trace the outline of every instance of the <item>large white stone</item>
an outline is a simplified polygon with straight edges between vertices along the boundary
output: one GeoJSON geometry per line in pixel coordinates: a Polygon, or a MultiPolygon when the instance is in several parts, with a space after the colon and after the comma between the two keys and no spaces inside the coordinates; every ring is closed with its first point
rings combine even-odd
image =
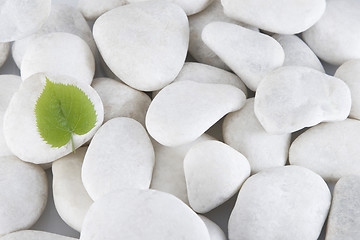
{"type": "Polygon", "coordinates": [[[82,180],[85,187],[91,198],[95,201],[108,193],[118,190],[129,188],[148,189],[150,185],[153,169],[155,162],[154,149],[145,129],[140,123],[132,119],[123,117],[121,118],[114,118],[105,123],[97,132],[93,138],[86,153],[82,168],[82,180]]]}
{"type": "Polygon", "coordinates": [[[149,239],[164,240],[210,240],[208,231],[203,221],[185,204],[180,200],[169,194],[153,190],[144,190],[131,189],[111,193],[103,197],[94,203],[90,209],[85,219],[81,235],[80,240],[112,240],[116,239],[139,240],[149,239]]]}
{"type": "Polygon", "coordinates": [[[0,41],[0,67],[3,66],[3,65],[7,59],[8,56],[10,51],[10,44],[9,42],[1,43],[0,41]]]}
{"type": "Polygon", "coordinates": [[[87,148],[88,147],[81,147],[75,152],[55,161],[52,165],[53,181],[53,194],[55,206],[58,213],[65,223],[66,223],[74,229],[81,232],[82,223],[88,210],[93,202],[83,185],[81,177],[81,173],[82,165],[87,148]]]}
{"type": "Polygon", "coordinates": [[[227,240],[226,236],[220,227],[215,223],[209,219],[204,216],[200,215],[199,215],[201,219],[202,219],[206,226],[208,230],[210,236],[210,240],[227,240]]]}
{"type": "Polygon", "coordinates": [[[2,240],[49,240],[75,240],[77,239],[73,238],[47,232],[31,230],[22,230],[24,231],[19,231],[5,235],[5,236],[0,238],[2,240]]]}
{"type": "Polygon", "coordinates": [[[136,120],[145,126],[145,117],[146,113],[151,101],[150,97],[144,93],[140,91],[134,89],[118,81],[108,78],[95,78],[91,86],[96,90],[100,97],[103,103],[104,107],[104,122],[116,117],[127,117],[132,118],[136,120]]]}
{"type": "Polygon", "coordinates": [[[154,139],[153,143],[155,154],[155,166],[153,172],[151,184],[151,189],[153,189],[169,193],[177,197],[185,203],[189,204],[186,186],[186,182],[185,177],[183,164],[185,156],[191,147],[200,142],[208,140],[213,140],[213,138],[207,134],[203,134],[197,139],[193,142],[175,147],[167,147],[157,143],[154,139]]]}
{"type": "Polygon", "coordinates": [[[249,178],[242,187],[238,196],[236,203],[229,220],[229,239],[234,240],[250,239],[253,240],[314,240],[318,238],[327,216],[331,200],[331,194],[325,182],[320,176],[305,168],[294,166],[280,167],[262,171],[249,178]]]}
{"type": "Polygon", "coordinates": [[[339,67],[336,72],[334,76],[344,81],[350,89],[352,102],[350,113],[349,117],[355,118],[360,120],[360,59],[355,59],[346,62],[339,67]]]}
{"type": "Polygon", "coordinates": [[[79,0],[77,5],[79,10],[80,10],[84,17],[89,20],[94,20],[100,16],[104,13],[110,10],[123,5],[127,3],[129,1],[125,0],[79,0]]]}
{"type": "Polygon", "coordinates": [[[343,121],[331,123],[323,123],[311,128],[299,136],[295,140],[291,145],[289,153],[289,160],[291,165],[299,165],[308,168],[322,176],[325,180],[336,181],[343,176],[360,174],[360,137],[360,121],[351,119],[347,119],[343,121]]]}
{"type": "Polygon", "coordinates": [[[8,106],[13,95],[18,89],[21,83],[22,82],[20,77],[15,75],[0,75],[0,129],[0,157],[3,156],[12,155],[12,153],[7,146],[4,136],[3,131],[3,120],[5,112],[8,106]]]}
{"type": "Polygon", "coordinates": [[[79,37],[75,35],[63,32],[57,32],[53,33],[45,34],[39,37],[30,44],[28,46],[21,63],[21,76],[23,80],[28,78],[35,73],[46,72],[62,75],[67,75],[83,83],[91,84],[95,71],[95,59],[89,47],[85,41],[79,37]]]}
{"type": "Polygon", "coordinates": [[[283,49],[285,53],[285,58],[283,66],[302,66],[312,68],[319,71],[324,72],[325,71],[320,61],[314,53],[298,36],[294,35],[288,35],[274,34],[272,37],[279,42],[283,49]]]}
{"type": "Polygon", "coordinates": [[[146,116],[146,126],[149,133],[154,139],[163,145],[168,146],[175,146],[185,144],[193,141],[200,136],[227,113],[240,109],[245,102],[245,95],[241,90],[231,85],[219,84],[199,83],[192,81],[180,81],[171,84],[161,90],[151,103],[146,116]]]}
{"type": "Polygon", "coordinates": [[[255,113],[259,121],[267,132],[275,134],[291,133],[306,127],[313,126],[321,122],[340,121],[346,119],[349,114],[351,105],[351,98],[350,91],[346,84],[339,79],[309,68],[304,67],[286,66],[278,69],[267,75],[260,84],[257,90],[255,98],[255,113]]]}
{"type": "Polygon", "coordinates": [[[327,0],[326,9],[325,13],[315,25],[305,32],[302,35],[305,41],[315,53],[319,57],[327,62],[335,65],[339,65],[349,60],[353,59],[360,58],[360,28],[358,27],[360,24],[360,1],[356,0],[327,0]]]}
{"type": "Polygon", "coordinates": [[[290,1],[286,0],[259,0],[255,1],[251,0],[222,0],[222,4],[224,7],[224,11],[227,16],[270,32],[285,34],[293,34],[302,32],[309,28],[317,22],[323,14],[325,10],[326,4],[326,0],[294,0],[290,1]]]}
{"type": "Polygon", "coordinates": [[[342,178],[336,183],[335,188],[333,194],[333,198],[327,224],[326,240],[345,240],[360,239],[360,207],[359,209],[360,201],[360,176],[348,176],[342,178]]]}
{"type": "Polygon", "coordinates": [[[69,84],[75,85],[85,93],[93,104],[97,115],[97,120],[94,128],[84,135],[73,134],[73,140],[75,149],[87,142],[95,133],[102,123],[104,114],[103,106],[100,98],[96,91],[87,84],[79,82],[72,78],[67,76],[40,73],[34,75],[22,82],[19,89],[12,98],[4,116],[4,136],[7,144],[12,153],[24,161],[31,162],[38,164],[47,163],[51,162],[72,152],[72,145],[71,141],[65,145],[59,148],[55,148],[45,142],[40,135],[37,128],[35,113],[34,109],[38,98],[42,92],[46,83],[46,76],[51,81],[56,83],[69,84]]]}
{"type": "Polygon", "coordinates": [[[92,52],[95,57],[96,51],[96,47],[95,42],[93,38],[91,30],[88,24],[80,12],[75,8],[71,6],[63,4],[52,4],[50,16],[49,17],[41,28],[35,33],[25,38],[20,39],[14,42],[12,46],[12,56],[15,62],[19,69],[21,68],[21,63],[24,55],[29,45],[30,45],[40,37],[43,35],[54,32],[65,32],[73,34],[78,36],[84,40],[89,46],[92,52]]]}
{"type": "Polygon", "coordinates": [[[269,36],[243,27],[235,24],[222,22],[213,22],[205,26],[202,32],[202,39],[209,48],[213,51],[243,80],[247,87],[254,91],[255,91],[262,78],[268,73],[282,65],[284,61],[284,52],[280,44],[275,40],[269,36]]]}
{"type": "Polygon", "coordinates": [[[250,165],[246,158],[240,153],[224,143],[215,140],[211,140],[198,143],[191,148],[186,155],[184,161],[184,169],[188,195],[190,205],[196,212],[203,213],[207,212],[222,204],[232,197],[236,193],[237,193],[243,183],[250,174],[250,165]]]}
{"type": "Polygon", "coordinates": [[[0,198],[0,236],[16,231],[30,228],[38,219],[46,206],[48,190],[46,174],[41,167],[28,163],[22,161],[13,156],[8,156],[4,157],[0,157],[0,187],[1,191],[0,198]]]}
{"type": "Polygon", "coordinates": [[[136,89],[146,91],[151,91],[160,89],[172,82],[180,71],[184,63],[188,48],[189,32],[188,21],[186,15],[182,9],[176,5],[165,1],[147,1],[145,2],[134,3],[119,7],[104,14],[96,20],[93,29],[93,34],[99,50],[104,60],[114,74],[127,84],[136,89]]]}
{"type": "Polygon", "coordinates": [[[288,152],[290,144],[291,134],[288,133],[279,135],[268,134],[256,118],[254,111],[254,98],[249,98],[246,102],[243,108],[238,111],[228,114],[225,118],[223,124],[223,132],[224,142],[244,155],[250,163],[252,173],[256,173],[265,169],[275,167],[284,166],[288,157],[288,152]]]}
{"type": "Polygon", "coordinates": [[[51,7],[51,0],[30,0],[32,1],[24,0],[2,0],[0,3],[0,30],[0,42],[9,42],[23,38],[39,30],[44,23],[47,19],[50,13],[51,7]]]}

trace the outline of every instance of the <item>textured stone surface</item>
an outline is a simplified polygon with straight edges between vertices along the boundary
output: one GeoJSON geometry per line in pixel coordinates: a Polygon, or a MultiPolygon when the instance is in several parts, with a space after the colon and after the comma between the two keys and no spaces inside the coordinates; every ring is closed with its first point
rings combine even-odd
{"type": "Polygon", "coordinates": [[[204,216],[200,215],[199,215],[201,219],[202,219],[206,226],[208,230],[210,236],[210,240],[227,240],[226,236],[220,227],[215,223],[209,219],[204,216]]]}
{"type": "Polygon", "coordinates": [[[74,238],[68,237],[46,232],[30,230],[22,230],[24,231],[20,231],[9,234],[1,238],[0,239],[3,240],[50,240],[77,240],[74,238]]]}
{"type": "Polygon", "coordinates": [[[7,42],[3,43],[0,42],[0,67],[3,66],[3,65],[7,59],[8,56],[10,51],[10,43],[7,42]]]}
{"type": "Polygon", "coordinates": [[[110,10],[123,5],[127,3],[129,1],[125,0],[79,0],[78,3],[78,8],[86,19],[90,20],[94,20],[106,12],[110,10]]]}

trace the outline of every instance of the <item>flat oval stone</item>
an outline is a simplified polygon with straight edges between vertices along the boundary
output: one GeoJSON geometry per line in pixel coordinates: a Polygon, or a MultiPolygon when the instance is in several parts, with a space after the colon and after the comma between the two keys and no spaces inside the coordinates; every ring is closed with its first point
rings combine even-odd
{"type": "Polygon", "coordinates": [[[331,200],[331,194],[325,182],[320,176],[305,168],[294,166],[285,166],[264,170],[254,175],[247,180],[242,187],[238,196],[236,203],[229,220],[229,239],[236,240],[246,239],[257,240],[271,239],[282,240],[313,240],[318,238],[327,216],[331,200]]]}
{"type": "Polygon", "coordinates": [[[147,190],[130,189],[111,193],[101,198],[93,204],[85,218],[81,235],[80,240],[109,240],[116,239],[139,240],[149,239],[166,240],[200,240],[210,240],[208,231],[203,221],[185,204],[180,200],[169,194],[153,190],[147,190]]]}
{"type": "Polygon", "coordinates": [[[100,98],[96,91],[87,84],[79,82],[72,78],[67,76],[40,73],[34,75],[22,82],[19,89],[12,98],[4,116],[4,136],[7,144],[12,153],[22,160],[27,162],[31,162],[37,164],[49,163],[66,155],[73,151],[71,141],[65,145],[59,148],[55,148],[45,142],[40,135],[37,128],[35,113],[34,109],[38,98],[42,92],[46,83],[46,77],[53,82],[58,83],[75,85],[85,93],[93,104],[97,115],[97,120],[94,128],[84,135],[73,134],[74,149],[78,148],[85,143],[90,140],[101,125],[103,121],[104,112],[102,103],[100,98]]]}
{"type": "Polygon", "coordinates": [[[275,135],[267,133],[256,117],[254,111],[254,97],[246,100],[244,107],[237,111],[228,114],[225,118],[222,126],[223,128],[223,132],[224,142],[244,155],[250,163],[252,173],[256,173],[265,169],[275,167],[284,166],[288,157],[288,152],[290,144],[291,134],[287,133],[283,134],[275,135]]]}
{"type": "Polygon", "coordinates": [[[240,109],[243,105],[245,101],[245,94],[239,89],[229,85],[219,84],[199,83],[192,81],[180,81],[171,84],[161,90],[151,103],[146,116],[146,126],[149,133],[154,139],[163,145],[168,146],[176,146],[192,142],[200,136],[227,113],[240,109]]]}
{"type": "Polygon", "coordinates": [[[54,32],[63,32],[70,33],[76,35],[84,40],[89,46],[94,56],[95,56],[97,50],[95,42],[93,38],[91,30],[88,24],[80,12],[75,8],[71,6],[63,4],[52,4],[51,10],[50,14],[48,18],[41,28],[35,33],[25,38],[20,39],[14,42],[12,46],[12,56],[15,62],[19,69],[21,68],[21,63],[24,55],[29,45],[30,45],[40,37],[46,34],[54,32]]]}
{"type": "Polygon", "coordinates": [[[6,61],[10,51],[10,44],[9,42],[1,43],[0,41],[0,67],[3,66],[3,65],[6,61]]]}
{"type": "Polygon", "coordinates": [[[172,82],[180,71],[184,63],[188,49],[189,33],[188,21],[186,15],[182,9],[176,5],[165,1],[146,1],[144,2],[134,3],[119,7],[104,14],[96,20],[93,29],[93,34],[99,50],[104,60],[114,74],[127,84],[136,89],[146,91],[152,91],[160,89],[172,82]]]}
{"type": "Polygon", "coordinates": [[[351,105],[351,98],[350,91],[346,84],[339,79],[309,68],[304,67],[286,66],[278,69],[267,75],[258,87],[255,98],[255,113],[259,121],[266,131],[273,134],[281,134],[294,132],[303,128],[313,126],[321,122],[340,121],[346,119],[349,114],[351,105]]]}
{"type": "Polygon", "coordinates": [[[81,12],[84,17],[88,20],[94,20],[106,12],[115,8],[123,5],[127,3],[129,1],[125,0],[79,0],[77,6],[78,8],[81,12]]]}
{"type": "Polygon", "coordinates": [[[79,37],[72,34],[61,32],[56,32],[44,35],[38,38],[28,46],[28,47],[21,63],[21,76],[23,80],[28,78],[35,73],[44,72],[55,74],[67,75],[90,85],[93,79],[95,71],[95,62],[94,57],[87,43],[79,37]]]}
{"type": "Polygon", "coordinates": [[[46,174],[41,167],[28,163],[22,161],[13,156],[7,156],[5,157],[0,157],[0,189],[4,190],[0,196],[0,236],[16,231],[30,228],[38,219],[42,213],[46,205],[48,191],[46,174]]]}
{"type": "Polygon", "coordinates": [[[210,240],[227,240],[226,236],[220,227],[215,223],[209,219],[204,216],[200,215],[198,216],[202,219],[206,226],[208,230],[210,236],[210,240]]]}
{"type": "Polygon", "coordinates": [[[186,186],[186,182],[185,177],[183,164],[185,156],[191,147],[200,142],[209,140],[213,140],[213,138],[207,134],[203,134],[197,139],[193,142],[175,147],[167,147],[162,145],[158,143],[154,140],[152,142],[154,147],[155,155],[155,166],[153,172],[151,184],[151,189],[153,189],[169,193],[175,196],[184,202],[184,203],[189,204],[186,186]]]}
{"type": "Polygon", "coordinates": [[[39,30],[49,16],[51,8],[51,0],[34,0],[30,1],[26,0],[2,0],[0,3],[0,30],[1,28],[0,37],[0,42],[9,42],[23,38],[39,30]]]}
{"type": "Polygon", "coordinates": [[[108,78],[97,78],[92,81],[92,86],[99,95],[103,103],[104,107],[104,122],[116,117],[127,117],[132,118],[136,120],[145,126],[145,117],[146,113],[151,101],[150,97],[144,93],[140,91],[134,89],[118,81],[108,78]]]}
{"type": "Polygon", "coordinates": [[[360,24],[360,2],[357,0],[327,0],[326,11],[319,21],[312,27],[302,34],[304,40],[315,53],[318,57],[327,62],[334,65],[340,65],[349,60],[353,59],[360,58],[360,28],[358,27],[360,24]]]}
{"type": "Polygon", "coordinates": [[[114,191],[129,188],[148,189],[150,185],[153,169],[155,162],[154,149],[145,129],[139,122],[129,118],[113,118],[104,124],[97,132],[93,138],[87,150],[82,168],[82,180],[85,187],[91,198],[96,201],[102,196],[114,191]]]}
{"type": "Polygon", "coordinates": [[[336,181],[344,176],[351,175],[360,175],[360,150],[359,146],[360,142],[359,136],[360,132],[360,121],[351,119],[347,119],[343,121],[331,123],[323,123],[313,127],[308,130],[295,139],[295,140],[291,145],[289,153],[289,160],[291,165],[299,165],[308,168],[322,176],[325,180],[336,181]]]}
{"type": "Polygon", "coordinates": [[[341,178],[336,184],[334,190],[332,203],[327,224],[326,240],[353,239],[360,239],[360,210],[358,206],[360,205],[360,176],[347,176],[341,178]]]}
{"type": "Polygon", "coordinates": [[[65,223],[79,232],[81,232],[82,223],[88,210],[93,202],[86,190],[82,182],[81,173],[82,166],[87,147],[81,147],[75,152],[55,161],[52,165],[53,181],[53,194],[55,206],[58,213],[65,223]]]}
{"type": "Polygon", "coordinates": [[[355,59],[346,62],[339,67],[336,72],[334,76],[344,81],[350,89],[352,102],[350,113],[349,117],[355,118],[360,120],[360,59],[355,59]]]}
{"type": "Polygon", "coordinates": [[[213,22],[205,26],[202,32],[202,39],[209,48],[213,51],[241,78],[248,88],[255,91],[262,78],[268,73],[282,65],[284,61],[284,51],[278,42],[269,36],[234,24],[222,22],[213,22]]]}
{"type": "Polygon", "coordinates": [[[283,49],[285,53],[285,58],[283,66],[302,66],[312,68],[321,72],[326,73],[320,61],[314,53],[298,36],[294,35],[286,35],[276,34],[272,36],[272,37],[279,42],[283,49]]]}
{"type": "Polygon", "coordinates": [[[250,174],[250,165],[246,158],[240,153],[224,143],[214,140],[210,140],[199,143],[193,146],[186,155],[184,161],[184,169],[188,195],[190,205],[196,212],[203,213],[208,212],[231,198],[240,188],[243,183],[250,174]]]}
{"type": "Polygon", "coordinates": [[[74,238],[68,237],[46,232],[41,231],[29,230],[22,230],[24,231],[19,231],[12,233],[6,235],[0,238],[2,240],[49,240],[77,240],[74,238]]]}
{"type": "Polygon", "coordinates": [[[224,7],[224,11],[227,16],[270,32],[285,34],[294,34],[302,32],[306,30],[316,23],[324,13],[326,5],[326,0],[301,0],[289,1],[267,0],[259,0],[255,1],[251,0],[222,0],[222,4],[224,7]]]}

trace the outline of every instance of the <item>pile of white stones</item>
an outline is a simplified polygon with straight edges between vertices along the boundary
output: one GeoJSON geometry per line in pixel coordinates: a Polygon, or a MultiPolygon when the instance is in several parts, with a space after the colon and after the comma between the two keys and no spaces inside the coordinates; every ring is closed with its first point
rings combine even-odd
{"type": "Polygon", "coordinates": [[[46,232],[29,230],[42,214],[49,194],[53,194],[57,212],[67,224],[81,233],[80,240],[314,240],[318,238],[327,218],[326,240],[360,239],[360,0],[79,0],[77,9],[66,5],[52,4],[50,0],[1,0],[0,5],[0,66],[6,61],[10,50],[22,76],[0,75],[0,155],[0,240],[68,240],[75,239],[46,232]],[[55,82],[75,85],[87,95],[94,105],[97,115],[96,127],[84,135],[73,135],[76,152],[72,153],[71,143],[59,148],[52,147],[41,138],[37,128],[34,110],[35,104],[45,85],[45,75],[55,82]],[[202,215],[220,206],[238,193],[237,200],[228,222],[228,238],[216,224],[202,215]],[[96,54],[100,56],[106,77],[94,79],[96,54]],[[327,75],[319,59],[339,67],[334,76],[327,75]],[[207,134],[210,127],[222,129],[223,140],[207,134]],[[44,170],[52,167],[53,183],[48,183],[44,170]],[[326,183],[337,183],[332,195],[326,183]],[[85,20],[95,20],[92,32],[85,20]],[[185,62],[189,53],[198,62],[185,62]],[[47,184],[53,184],[53,193],[48,193],[47,184]]]}

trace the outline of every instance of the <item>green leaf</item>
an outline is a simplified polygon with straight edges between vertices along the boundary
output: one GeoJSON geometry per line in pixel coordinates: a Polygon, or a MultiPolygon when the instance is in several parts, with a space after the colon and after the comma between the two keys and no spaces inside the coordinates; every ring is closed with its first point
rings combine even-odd
{"type": "Polygon", "coordinates": [[[97,116],[93,104],[86,94],[82,90],[75,86],[51,82],[46,76],[46,84],[44,89],[37,101],[35,107],[35,113],[38,131],[44,140],[53,147],[61,147],[67,144],[71,140],[74,151],[73,139],[72,141],[73,134],[81,135],[85,134],[95,127],[97,116]]]}

